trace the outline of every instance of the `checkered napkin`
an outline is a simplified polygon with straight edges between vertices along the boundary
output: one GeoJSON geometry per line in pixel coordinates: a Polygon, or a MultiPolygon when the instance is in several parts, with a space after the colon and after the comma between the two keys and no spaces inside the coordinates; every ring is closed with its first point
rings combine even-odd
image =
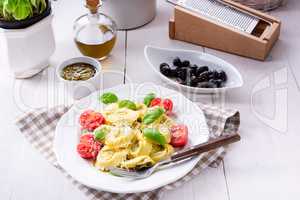
{"type": "MultiPolygon", "coordinates": [[[[175,182],[153,191],[141,193],[129,194],[118,194],[95,190],[81,184],[75,180],[62,169],[58,164],[52,148],[52,144],[54,137],[54,133],[56,125],[62,115],[68,111],[69,107],[62,106],[58,106],[51,109],[39,109],[28,112],[23,116],[16,120],[16,124],[21,132],[34,147],[37,150],[53,165],[59,169],[64,175],[68,179],[73,183],[73,185],[85,194],[88,200],[110,200],[114,199],[121,200],[156,200],[160,199],[165,191],[177,188],[197,175],[205,168],[209,166],[212,167],[217,167],[224,156],[226,147],[222,147],[206,153],[192,171],[182,178],[175,182]]],[[[204,105],[199,105],[204,112],[209,129],[211,137],[217,137],[223,134],[230,134],[235,133],[238,131],[240,120],[239,112],[232,110],[222,110],[215,107],[204,105]]]]}

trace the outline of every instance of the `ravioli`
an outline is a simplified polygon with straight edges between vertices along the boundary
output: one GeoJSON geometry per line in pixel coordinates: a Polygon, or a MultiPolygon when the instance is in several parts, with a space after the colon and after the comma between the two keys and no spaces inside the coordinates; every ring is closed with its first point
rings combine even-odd
{"type": "Polygon", "coordinates": [[[105,171],[109,170],[109,167],[119,167],[129,169],[138,169],[151,166],[158,162],[167,158],[174,152],[173,147],[169,144],[171,139],[170,132],[170,128],[175,122],[165,114],[163,115],[152,123],[148,125],[142,124],[142,119],[147,111],[154,108],[149,108],[143,104],[136,103],[136,109],[132,110],[128,108],[119,108],[117,103],[111,103],[101,113],[104,115],[108,125],[103,125],[106,131],[104,142],[103,140],[104,146],[100,151],[95,162],[95,166],[99,169],[105,171]],[[166,144],[160,145],[150,140],[145,138],[142,132],[144,128],[156,128],[165,138],[166,144]]]}

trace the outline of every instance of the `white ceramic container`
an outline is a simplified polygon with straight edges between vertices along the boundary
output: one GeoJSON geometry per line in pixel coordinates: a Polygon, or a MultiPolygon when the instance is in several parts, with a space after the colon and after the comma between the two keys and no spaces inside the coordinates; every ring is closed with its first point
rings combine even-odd
{"type": "Polygon", "coordinates": [[[133,29],[139,27],[148,23],[153,20],[156,14],[156,1],[158,0],[102,0],[103,4],[101,8],[101,12],[102,12],[112,17],[112,18],[116,23],[119,30],[129,29],[133,29]]]}
{"type": "Polygon", "coordinates": [[[93,58],[84,56],[82,57],[78,57],[69,59],[61,63],[56,69],[56,75],[58,79],[58,80],[64,83],[64,87],[71,97],[77,100],[82,98],[86,96],[100,88],[101,73],[102,67],[100,63],[100,62],[93,58]],[[75,63],[86,63],[91,65],[95,67],[96,71],[95,75],[91,78],[87,80],[83,81],[72,81],[66,80],[62,78],[62,71],[65,67],[75,63]]]}
{"type": "Polygon", "coordinates": [[[53,15],[49,15],[40,21],[26,28],[22,29],[4,29],[0,28],[0,37],[1,47],[4,46],[4,49],[1,49],[0,53],[6,55],[0,56],[6,58],[8,63],[16,78],[28,78],[36,74],[45,68],[49,65],[49,57],[54,53],[55,47],[55,41],[53,32],[52,27],[52,23],[53,15]]]}
{"type": "Polygon", "coordinates": [[[181,90],[193,93],[202,93],[206,94],[223,92],[230,89],[238,88],[243,86],[243,79],[241,75],[235,67],[222,59],[212,55],[205,53],[196,51],[177,49],[169,49],[150,46],[146,46],[144,50],[144,54],[146,59],[148,63],[156,74],[164,81],[172,86],[177,90],[181,90]],[[161,63],[167,63],[172,64],[173,60],[176,56],[184,60],[189,60],[192,64],[196,64],[199,66],[205,66],[203,65],[209,66],[210,69],[217,70],[223,70],[227,75],[227,80],[223,88],[204,88],[192,87],[180,84],[174,80],[167,77],[160,73],[159,67],[161,63]]]}

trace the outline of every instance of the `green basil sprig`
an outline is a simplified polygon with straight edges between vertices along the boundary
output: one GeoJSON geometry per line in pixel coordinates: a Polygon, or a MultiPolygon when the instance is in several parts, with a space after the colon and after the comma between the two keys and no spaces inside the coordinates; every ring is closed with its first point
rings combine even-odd
{"type": "Polygon", "coordinates": [[[151,128],[145,128],[143,131],[143,135],[148,139],[153,141],[161,145],[165,145],[167,143],[165,138],[157,129],[151,128]]]}
{"type": "Polygon", "coordinates": [[[152,123],[156,120],[161,116],[163,115],[164,111],[165,110],[159,107],[158,107],[152,110],[150,110],[146,112],[144,117],[143,119],[143,123],[147,125],[152,123]]]}
{"type": "Polygon", "coordinates": [[[132,110],[136,110],[137,108],[135,103],[129,100],[123,100],[118,103],[119,108],[127,108],[132,110]]]}
{"type": "Polygon", "coordinates": [[[156,96],[154,93],[149,93],[149,94],[145,96],[144,101],[144,103],[148,108],[151,102],[156,96]]]}
{"type": "Polygon", "coordinates": [[[114,103],[118,101],[118,97],[113,93],[111,92],[107,92],[103,94],[100,96],[100,101],[105,104],[107,104],[114,103]]]}
{"type": "Polygon", "coordinates": [[[106,135],[109,131],[110,130],[106,127],[100,127],[96,129],[95,129],[93,133],[94,135],[95,140],[99,141],[103,141],[104,140],[106,135]]]}

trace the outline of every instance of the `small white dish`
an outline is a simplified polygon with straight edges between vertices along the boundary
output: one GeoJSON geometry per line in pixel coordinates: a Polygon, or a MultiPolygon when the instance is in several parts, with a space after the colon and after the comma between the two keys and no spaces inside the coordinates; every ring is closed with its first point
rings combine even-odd
{"type": "Polygon", "coordinates": [[[63,62],[57,67],[56,71],[56,75],[59,81],[63,82],[65,85],[70,95],[75,99],[79,99],[88,95],[100,88],[100,80],[102,67],[99,61],[93,58],[85,56],[81,56],[83,57],[77,57],[69,59],[63,62]],[[62,70],[67,66],[76,63],[86,63],[91,65],[95,67],[96,71],[95,75],[91,78],[87,80],[83,81],[73,81],[65,80],[62,76],[62,70]]]}
{"type": "Polygon", "coordinates": [[[190,50],[174,49],[161,48],[152,46],[145,46],[144,51],[144,55],[148,63],[152,68],[153,70],[161,79],[174,87],[179,90],[183,89],[182,90],[194,93],[216,93],[231,89],[242,87],[243,83],[243,80],[241,75],[235,67],[229,63],[215,56],[206,53],[195,51],[190,50]],[[220,88],[200,88],[183,85],[176,82],[176,81],[169,78],[160,73],[159,67],[161,63],[167,63],[172,66],[173,58],[178,57],[183,60],[189,60],[192,64],[196,64],[199,66],[205,66],[203,65],[209,66],[210,69],[221,70],[225,71],[227,75],[227,80],[224,87],[220,88]]]}
{"type": "Polygon", "coordinates": [[[174,112],[179,114],[175,120],[188,126],[189,134],[188,146],[190,146],[206,142],[209,137],[209,133],[205,118],[201,109],[196,105],[181,94],[179,92],[155,85],[141,84],[126,84],[103,90],[93,93],[87,97],[83,98],[76,102],[69,111],[62,116],[57,125],[54,138],[53,149],[59,164],[63,169],[75,179],[83,184],[95,189],[105,191],[117,193],[136,193],[150,191],[171,183],[181,178],[191,171],[198,162],[201,157],[201,155],[183,163],[156,172],[152,175],[144,179],[134,180],[114,176],[110,174],[99,171],[90,163],[79,156],[76,150],[80,135],[79,118],[81,113],[87,109],[102,110],[105,105],[98,101],[98,96],[105,92],[112,92],[118,95],[119,99],[129,99],[135,101],[141,102],[146,94],[153,92],[160,96],[172,99],[174,104],[174,112]]]}

